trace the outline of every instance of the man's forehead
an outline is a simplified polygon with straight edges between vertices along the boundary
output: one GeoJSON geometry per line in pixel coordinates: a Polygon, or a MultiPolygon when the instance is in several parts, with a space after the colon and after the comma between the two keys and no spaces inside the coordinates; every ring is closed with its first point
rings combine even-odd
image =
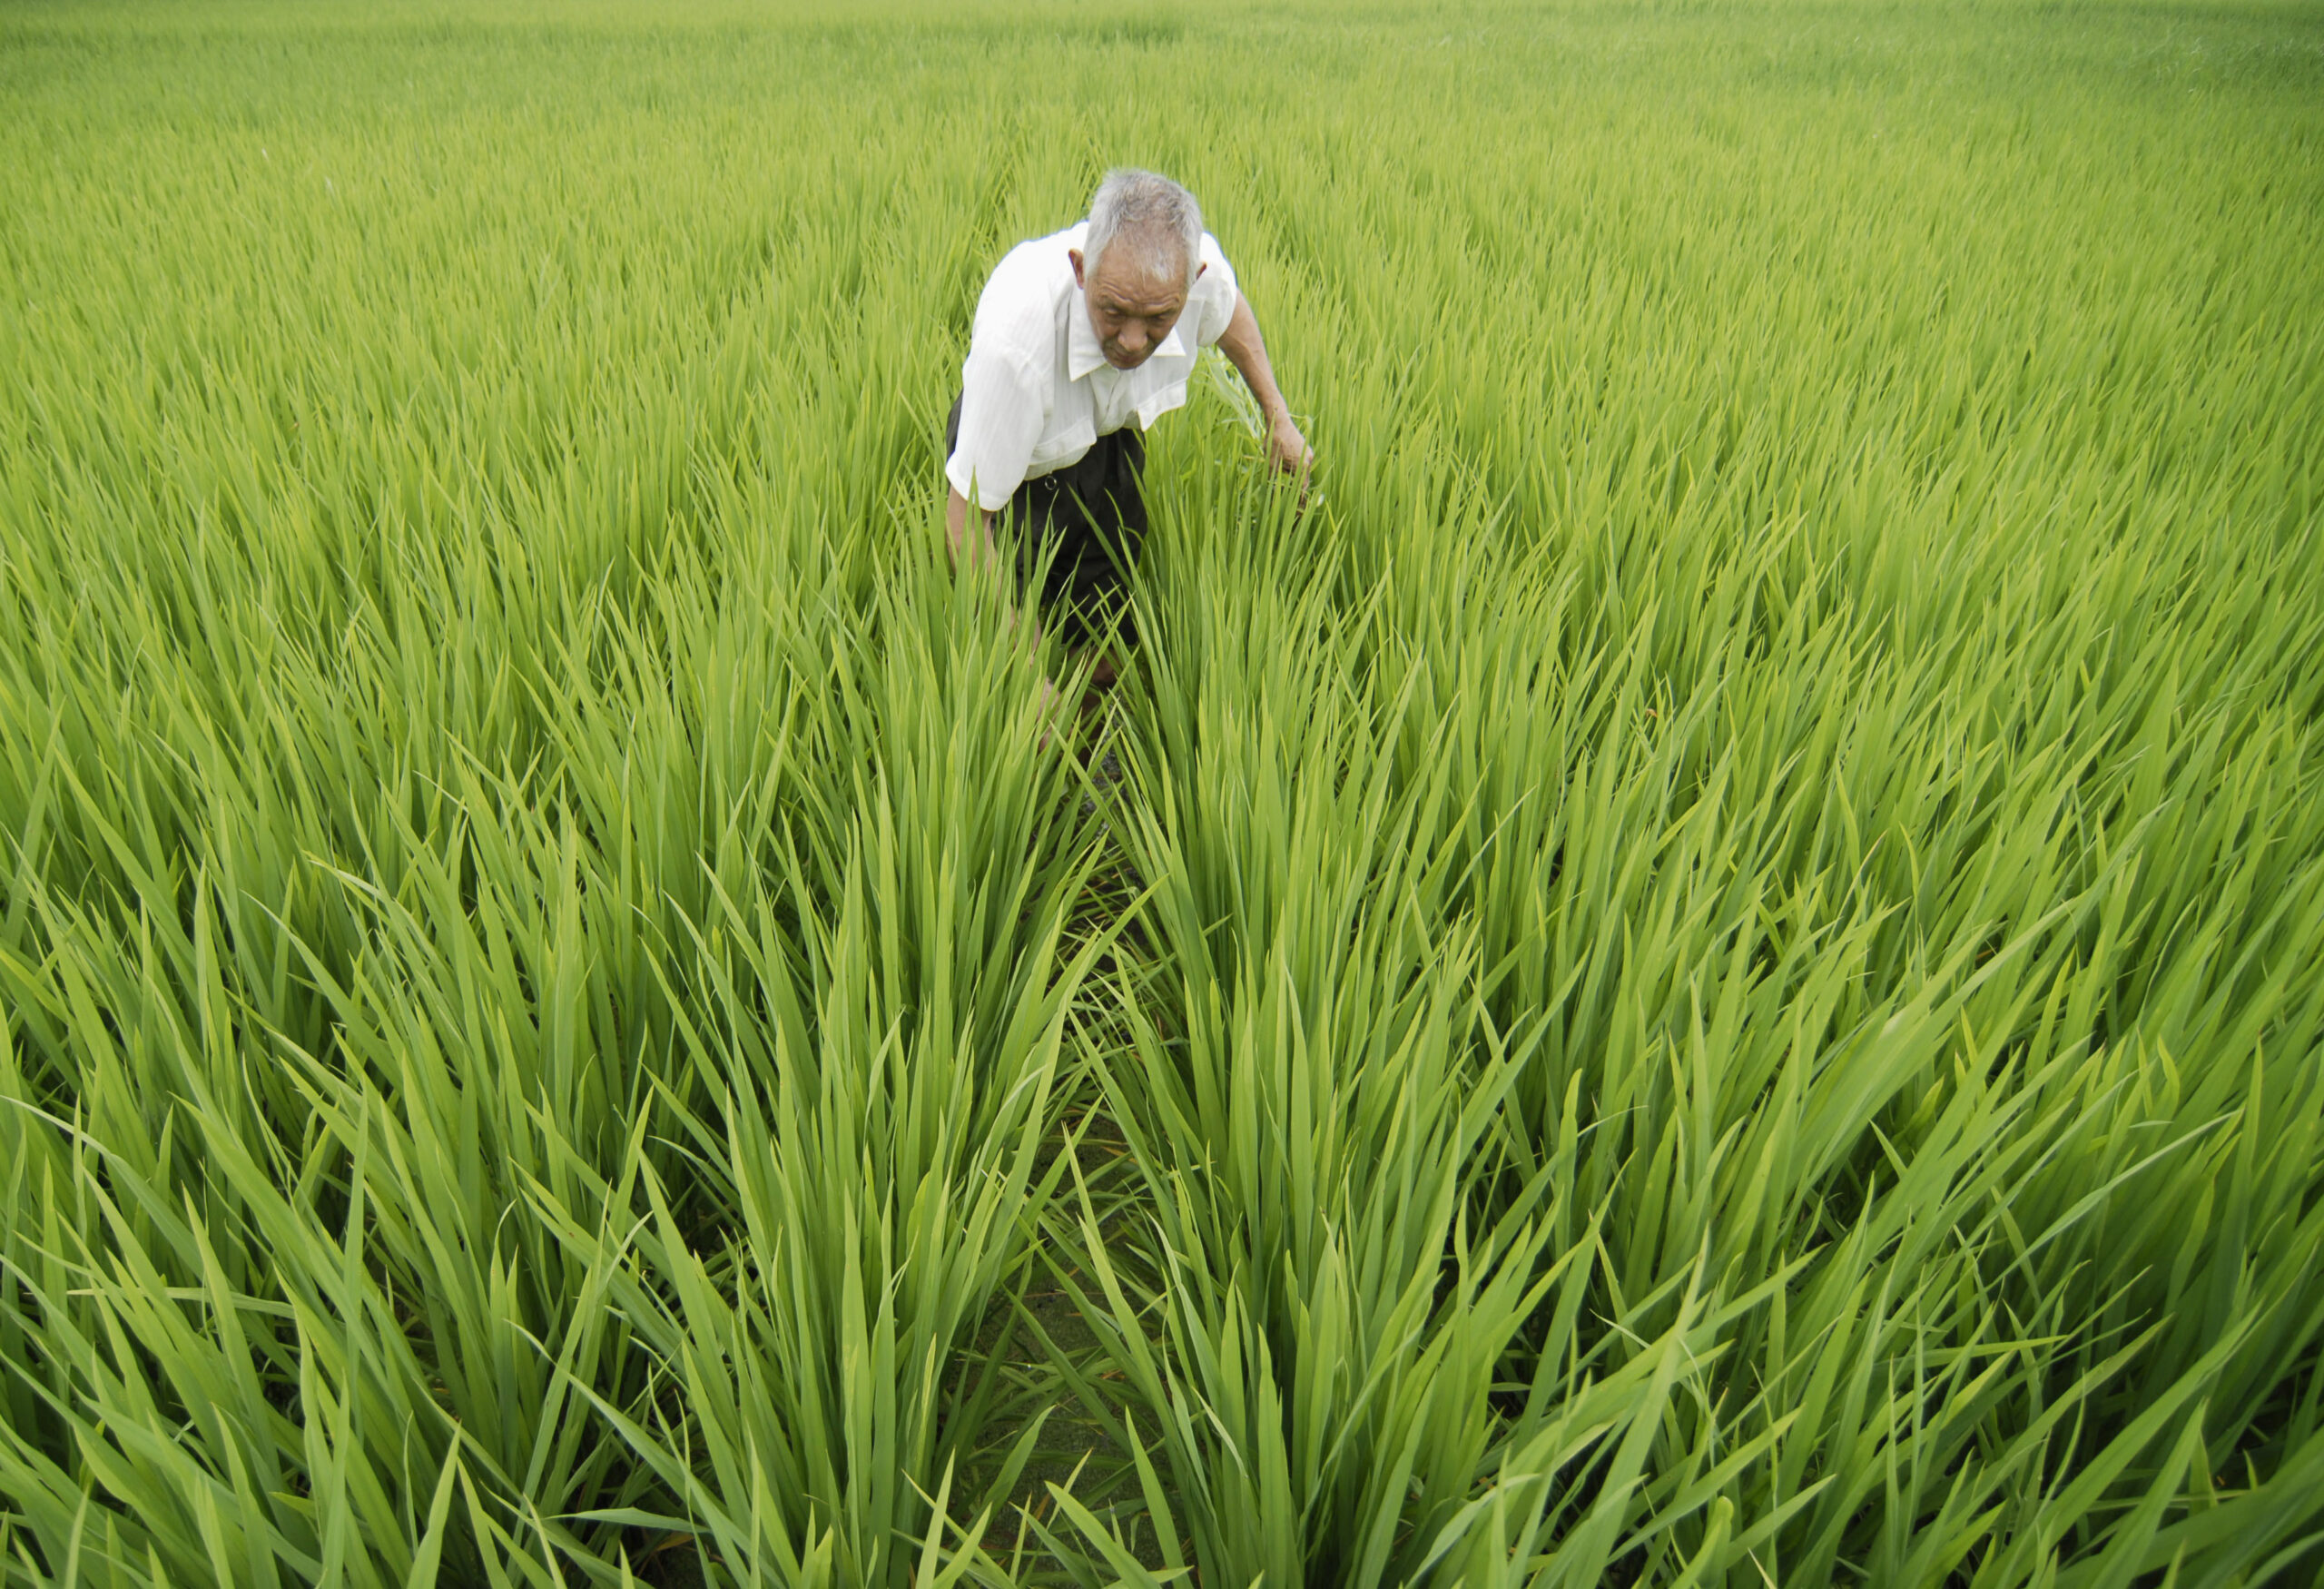
{"type": "Polygon", "coordinates": [[[1165,312],[1184,304],[1187,285],[1177,262],[1138,257],[1133,250],[1114,248],[1103,254],[1088,285],[1089,294],[1111,308],[1141,314],[1165,312]]]}

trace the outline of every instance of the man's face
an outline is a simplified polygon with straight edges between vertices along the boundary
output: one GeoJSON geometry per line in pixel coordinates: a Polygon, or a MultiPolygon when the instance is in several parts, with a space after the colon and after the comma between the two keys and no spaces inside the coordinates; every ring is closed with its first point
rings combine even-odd
{"type": "Polygon", "coordinates": [[[1083,289],[1091,327],[1109,366],[1125,370],[1139,368],[1168,335],[1187,301],[1187,284],[1181,256],[1171,251],[1145,251],[1118,239],[1101,257],[1095,271],[1088,271],[1081,251],[1068,251],[1078,284],[1083,289]]]}

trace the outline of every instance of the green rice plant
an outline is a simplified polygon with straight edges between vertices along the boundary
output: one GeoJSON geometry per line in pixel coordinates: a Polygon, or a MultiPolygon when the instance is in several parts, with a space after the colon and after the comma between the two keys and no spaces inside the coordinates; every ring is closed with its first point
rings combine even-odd
{"type": "MultiPolygon", "coordinates": [[[[850,686],[804,721],[795,686],[770,691],[771,770],[740,787],[694,764],[691,688],[727,689],[744,649],[774,674],[799,664],[780,622],[741,614],[689,641],[655,719],[623,723],[615,757],[578,756],[556,793],[455,763],[434,837],[405,825],[395,889],[318,864],[319,887],[347,890],[365,934],[344,972],[260,906],[281,961],[331,1005],[330,1050],[310,1052],[272,1025],[219,949],[234,933],[205,865],[182,884],[192,927],[149,913],[131,941],[33,883],[25,926],[44,953],[5,962],[35,1066],[8,1076],[17,1192],[44,1214],[11,1224],[12,1334],[45,1370],[15,1383],[8,1484],[44,1560],[102,1581],[416,1574],[445,1550],[521,1579],[609,1561],[623,1527],[702,1532],[707,1562],[751,1576],[763,1552],[839,1559],[849,1581],[895,1573],[894,1536],[927,1502],[905,1480],[943,1471],[934,1446],[958,1346],[1020,1249],[1073,969],[1053,949],[1073,851],[1047,834],[1059,794],[1057,764],[1027,758],[1032,697],[974,681],[1029,672],[1006,640],[949,656],[911,642],[905,613],[889,626],[888,687],[944,700],[940,663],[984,711],[924,713],[921,731],[950,736],[949,783],[888,787],[887,803],[812,781],[821,767],[886,779],[868,722],[903,735],[908,716],[874,716],[850,686]],[[710,906],[700,922],[637,891],[673,775],[702,793],[710,906]],[[744,1402],[790,1445],[731,1431],[756,1456],[689,1477],[695,1452],[717,1429],[696,1329],[801,1399],[744,1402]],[[824,1264],[798,1297],[830,1300],[776,1327],[750,1294],[824,1264]],[[852,1134],[804,1161],[827,1179],[783,1189],[769,1151],[811,1153],[814,1120],[852,1134]],[[72,1054],[114,1055],[59,1113],[54,1067],[72,1054]],[[94,1465],[113,1504],[94,1509],[60,1454],[94,1465]],[[193,1422],[159,1447],[134,1436],[174,1406],[193,1422]],[[926,914],[866,911],[872,888],[891,901],[909,887],[926,914]],[[1014,805],[998,798],[992,756],[1020,770],[1014,805]],[[638,930],[661,915],[693,954],[638,930]],[[764,1137],[758,1091],[789,1128],[764,1137]]],[[[614,728],[601,696],[576,676],[549,733],[581,741],[614,728]]]]}
{"type": "MultiPolygon", "coordinates": [[[[1198,848],[1150,824],[1137,852],[1141,869],[1161,880],[1151,912],[1177,972],[1167,1017],[1130,1010],[1135,1048],[1104,1071],[1108,1099],[1142,1178],[1134,1250],[1154,1300],[1132,1302],[1085,1197],[1076,1260],[1097,1277],[1108,1342],[1156,1420],[1202,1572],[1208,1576],[1325,1573],[1364,1584],[1403,1579],[1434,1527],[1449,1521],[1494,1427],[1485,1398],[1497,1363],[1543,1288],[1529,1274],[1545,1235],[1529,1199],[1472,1232],[1461,1192],[1526,1048],[1492,1028],[1476,998],[1473,958],[1430,935],[1417,913],[1442,882],[1434,854],[1409,841],[1448,792],[1439,785],[1392,801],[1385,779],[1299,777],[1316,753],[1365,756],[1367,729],[1333,712],[1328,684],[1306,719],[1256,725],[1251,760],[1196,764],[1208,776],[1186,802],[1219,848],[1198,848]],[[1368,912],[1363,895],[1376,886],[1413,911],[1368,912]],[[1403,1516],[1410,1488],[1425,1497],[1416,1520],[1403,1516]],[[1239,872],[1216,865],[1228,853],[1247,863],[1239,872]]],[[[1328,631],[1278,611],[1257,633],[1313,635],[1315,645],[1275,653],[1295,677],[1336,659],[1328,631]]],[[[1163,1559],[1180,1565],[1174,1524],[1157,1515],[1163,1559]]]]}
{"type": "MultiPolygon", "coordinates": [[[[723,844],[746,864],[722,872],[705,919],[683,923],[702,985],[678,1024],[697,1102],[673,1110],[726,1239],[712,1245],[652,1178],[615,1305],[668,1381],[668,1399],[645,1420],[604,1399],[598,1408],[673,1497],[660,1524],[699,1537],[706,1572],[739,1582],[904,1582],[934,1505],[940,1515],[1000,1390],[990,1373],[960,1378],[954,1357],[1020,1263],[1025,1239],[1065,1161],[1039,1162],[1065,1081],[1065,1006],[1106,939],[1086,941],[1068,961],[1058,944],[1085,862],[1045,832],[1058,815],[1061,764],[1027,752],[1039,728],[1028,660],[1005,630],[929,622],[955,601],[931,594],[927,609],[890,614],[887,656],[843,689],[853,724],[876,725],[851,799],[835,799],[785,840],[778,864],[758,861],[760,814],[741,812],[723,844]]],[[[992,1485],[1005,1495],[1039,1431],[1036,1423],[992,1485]]]]}
{"type": "Polygon", "coordinates": [[[1629,5],[940,9],[412,0],[347,15],[211,0],[192,7],[17,5],[0,26],[0,1578],[13,1584],[1216,1583],[2297,1584],[2323,1559],[2323,607],[2324,290],[2317,24],[2300,6],[1629,5]],[[1304,514],[1206,388],[1154,435],[1138,648],[1105,726],[1132,775],[1079,815],[1087,738],[1035,720],[1036,656],[937,556],[935,441],[983,272],[1009,244],[1069,222],[1108,163],[1169,169],[1203,195],[1324,464],[1304,514]]]}
{"type": "MultiPolygon", "coordinates": [[[[1291,614],[1259,603],[1249,639],[1219,622],[1224,592],[1277,589],[1311,558],[1278,528],[1275,567],[1238,548],[1194,550],[1147,632],[1194,637],[1191,692],[1166,656],[1152,666],[1159,749],[1141,866],[1163,883],[1153,916],[1185,981],[1111,1083],[1149,1184],[1144,1297],[1108,1288],[1112,1351],[1152,1419],[1205,1575],[1387,1569],[1335,1554],[1370,1538],[1410,1551],[1397,1578],[1452,1555],[1463,1574],[1590,1584],[1616,1564],[1659,1579],[1766,1572],[1824,1582],[1845,1564],[1882,1582],[2034,1582],[2074,1560],[2081,1576],[2181,1563],[2227,1582],[2296,1532],[2315,1432],[2312,1402],[2280,1432],[2280,1472],[2235,1486],[2211,1478],[2270,1396],[2240,1367],[2254,1334],[2279,1365],[2316,1352],[2314,1160],[2318,1078],[2305,1060],[2264,1118],[2230,1100],[2272,1044],[2313,1054],[2317,901],[2309,779],[2256,746],[2239,760],[2278,844],[2240,853],[2230,867],[2292,864],[2265,884],[2227,873],[2191,933],[2249,946],[2200,955],[2238,990],[2201,1002],[2250,1060],[2186,1100],[2168,1038],[2142,1036],[2134,1003],[2094,1029],[2102,960],[2131,916],[2156,794],[2087,765],[1994,779],[1967,803],[1987,836],[1947,890],[1915,898],[1910,861],[1884,877],[1837,769],[1797,782],[1749,742],[1772,722],[1720,698],[1767,686],[1749,656],[1676,702],[1643,645],[1561,675],[1462,620],[1537,636],[1571,599],[1570,577],[1528,585],[1416,537],[1350,617],[1317,618],[1318,579],[1291,614]],[[1302,1250],[1299,1210],[1359,1174],[1377,1177],[1317,1225],[1340,1239],[1417,1219],[1410,1177],[1442,1174],[1476,1215],[1541,1221],[1507,1251],[1540,1277],[1487,1298],[1448,1214],[1410,1273],[1459,1259],[1461,1275],[1390,1336],[1387,1367],[1345,1367],[1367,1331],[1317,1308],[1335,1289],[1302,1250]],[[1392,1067],[1394,1110],[1365,1107],[1384,1051],[1407,1065],[1443,1044],[1338,1019],[1410,954],[1479,1000],[1466,1100],[1502,1115],[1447,1153],[1427,1137],[1429,1086],[1392,1067]],[[1341,1426],[1312,1387],[1457,1382],[1438,1358],[1474,1331],[1519,1374],[1502,1415],[1462,1438],[1341,1426]],[[2195,1314],[2207,1204],[2231,1155],[2280,1164],[2271,1261],[2195,1314]],[[1335,1157],[1338,1130],[1378,1117],[1415,1130],[1335,1157]],[[2162,1530],[2165,1512],[2189,1505],[2249,1520],[2162,1530]],[[1565,788],[1535,782],[1558,745],[1577,746],[1565,788]],[[1269,1442],[1331,1453],[1332,1472],[1301,1471],[1269,1442]],[[1281,1160],[1264,1176],[1243,1169],[1256,1131],[1281,1160]],[[1747,796],[1735,769],[1757,760],[1775,786],[1747,796]],[[1276,1264],[1298,1278],[1283,1287],[1232,1284],[1276,1264]],[[1148,1311],[1166,1320],[1159,1357],[1138,1333],[1148,1311]],[[1601,776],[1584,745],[1607,745],[1625,765],[1601,776]],[[1348,954],[1310,980],[1299,956],[1348,954]],[[1451,1463],[1415,1482],[1413,1451],[1451,1463]],[[1883,957],[1902,917],[1911,952],[1883,957]]],[[[1959,731],[1941,671],[1891,666],[1808,719],[1892,722],[1887,739],[1959,731]]],[[[1842,683],[1876,640],[1817,637],[1842,683]]],[[[1906,755],[1893,765],[1981,774],[1976,756],[1906,755]]],[[[1096,1220],[1083,1219],[1083,1261],[1107,1272],[1096,1220]]],[[[1896,832],[1906,857],[1940,837],[1896,832]]]]}
{"type": "MultiPolygon", "coordinates": [[[[625,1558],[665,1569],[700,1527],[708,1570],[732,1573],[766,1544],[710,1532],[760,1504],[753,1468],[665,1485],[659,1463],[696,1461],[704,1442],[652,1327],[681,1304],[655,1288],[710,1274],[727,1299],[758,1272],[730,1155],[696,1150],[704,1121],[830,1047],[832,1086],[897,1092],[899,1158],[862,1190],[870,1231],[909,1209],[919,1222],[862,1278],[873,1313],[911,1338],[905,1367],[869,1361],[842,1308],[798,1320],[797,1353],[831,1352],[828,1420],[877,1418],[934,1465],[901,1467],[891,1434],[836,1467],[812,1426],[761,1459],[838,1476],[814,1495],[780,1481],[769,1528],[842,1557],[851,1577],[894,1575],[943,1466],[928,1446],[971,1443],[987,1402],[960,1403],[958,1350],[1030,1222],[1020,1141],[1049,1120],[1044,1022],[1074,984],[1049,947],[1074,876],[1057,768],[1030,761],[1025,662],[997,637],[960,650],[950,593],[869,611],[868,546],[786,514],[785,481],[656,445],[570,452],[557,433],[605,434],[593,410],[625,393],[556,357],[579,419],[527,435],[459,386],[442,408],[389,426],[327,410],[366,390],[327,391],[249,492],[125,470],[144,500],[50,477],[7,551],[23,643],[10,649],[9,1129],[17,1155],[8,1260],[10,1571],[103,1581],[620,1577],[625,1558]],[[123,549],[50,532],[96,503],[155,528],[123,549]],[[984,714],[884,718],[881,701],[940,677],[984,714]],[[880,909],[876,971],[862,957],[868,893],[926,884],[924,917],[880,909]],[[776,974],[799,977],[782,1068],[758,1036],[776,974]],[[903,747],[940,728],[950,780],[921,785],[903,747]],[[309,481],[367,493],[382,475],[402,484],[372,508],[309,498],[309,481]],[[987,1073],[897,1064],[908,1051],[981,1054],[987,1073]],[[181,511],[231,527],[180,545],[158,531],[181,511]],[[861,798],[867,775],[896,792],[882,833],[861,798]],[[507,463],[507,422],[554,462],[507,463]],[[756,902],[759,933],[734,946],[735,902],[756,902]],[[1019,780],[1014,803],[990,797],[995,760],[1019,780]],[[948,1220],[961,1207],[983,1209],[978,1246],[948,1220]],[[350,531],[336,562],[312,535],[350,531]]],[[[734,380],[739,333],[675,374],[757,449],[783,431],[734,380]]],[[[753,1235],[777,1251],[836,1226],[822,1197],[753,1235]]],[[[165,421],[219,429],[192,457],[235,459],[234,410],[165,421]]],[[[388,384],[440,351],[410,337],[387,342],[388,384]]],[[[851,1159],[825,1162],[823,1191],[853,1186],[851,1159]]]]}

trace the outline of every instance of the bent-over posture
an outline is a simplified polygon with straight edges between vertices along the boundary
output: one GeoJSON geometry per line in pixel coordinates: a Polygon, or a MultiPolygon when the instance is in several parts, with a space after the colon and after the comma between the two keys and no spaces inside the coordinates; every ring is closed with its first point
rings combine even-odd
{"type": "MultiPolygon", "coordinates": [[[[1140,170],[1109,172],[1094,195],[1087,222],[1013,248],[996,267],[979,301],[961,385],[947,427],[948,535],[956,564],[999,558],[993,518],[1006,525],[1021,596],[1047,550],[1052,555],[1037,597],[1040,617],[1077,653],[1127,617],[1124,588],[1147,523],[1140,489],[1145,429],[1183,401],[1199,349],[1216,344],[1239,370],[1265,415],[1272,461],[1286,471],[1305,470],[1313,456],[1275,384],[1256,320],[1190,193],[1171,180],[1140,170]]],[[[1096,681],[1111,682],[1111,659],[1096,658],[1096,681]]]]}

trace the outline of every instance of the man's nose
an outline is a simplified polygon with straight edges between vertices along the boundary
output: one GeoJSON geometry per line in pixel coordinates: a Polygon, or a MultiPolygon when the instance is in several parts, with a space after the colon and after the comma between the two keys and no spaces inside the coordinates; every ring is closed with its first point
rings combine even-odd
{"type": "Polygon", "coordinates": [[[1143,326],[1134,322],[1125,326],[1118,340],[1127,351],[1134,352],[1142,349],[1147,340],[1147,332],[1143,326]]]}

